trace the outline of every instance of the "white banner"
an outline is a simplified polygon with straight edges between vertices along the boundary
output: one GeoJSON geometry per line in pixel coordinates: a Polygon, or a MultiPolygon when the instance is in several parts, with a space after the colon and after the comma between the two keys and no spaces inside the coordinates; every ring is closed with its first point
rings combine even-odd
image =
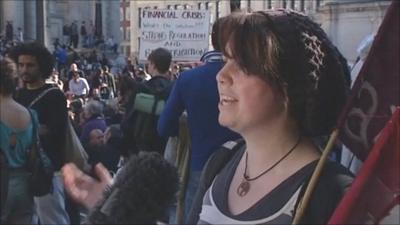
{"type": "Polygon", "coordinates": [[[139,60],[146,60],[151,51],[160,47],[165,48],[171,51],[172,56],[174,61],[199,61],[200,57],[208,50],[209,42],[210,12],[206,10],[183,10],[161,9],[144,9],[141,13],[140,45],[139,46],[139,60]]]}

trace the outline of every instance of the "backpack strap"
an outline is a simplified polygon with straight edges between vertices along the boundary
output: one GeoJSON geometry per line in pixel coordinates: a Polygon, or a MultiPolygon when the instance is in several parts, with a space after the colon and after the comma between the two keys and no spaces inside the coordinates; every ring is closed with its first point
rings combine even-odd
{"type": "Polygon", "coordinates": [[[36,143],[38,141],[39,137],[38,128],[39,130],[39,123],[37,119],[34,115],[32,109],[28,108],[27,109],[30,115],[32,124],[32,143],[36,143]]]}
{"type": "Polygon", "coordinates": [[[28,168],[30,168],[33,166],[32,163],[38,155],[40,153],[36,152],[39,150],[35,147],[32,146],[39,145],[40,138],[39,137],[39,133],[38,131],[39,127],[39,123],[35,116],[34,115],[32,109],[28,108],[27,109],[30,115],[32,124],[32,142],[31,147],[32,145],[31,151],[28,152],[28,168]]]}
{"type": "Polygon", "coordinates": [[[225,166],[237,152],[245,147],[245,142],[242,138],[234,141],[229,141],[223,144],[217,151],[212,154],[206,163],[202,172],[200,179],[199,185],[195,195],[191,209],[188,216],[188,221],[185,221],[189,224],[197,224],[202,207],[203,199],[204,195],[211,185],[213,181],[216,176],[225,166]]]}
{"type": "Polygon", "coordinates": [[[230,160],[234,154],[236,154],[245,145],[245,141],[242,139],[237,139],[239,140],[225,142],[217,151],[212,154],[206,163],[204,167],[204,169],[201,176],[206,183],[207,185],[207,190],[216,176],[225,166],[230,160]]]}
{"type": "Polygon", "coordinates": [[[58,90],[58,87],[52,87],[50,88],[49,88],[40,93],[29,105],[30,108],[38,101],[43,97],[49,92],[52,90],[58,90]]]}

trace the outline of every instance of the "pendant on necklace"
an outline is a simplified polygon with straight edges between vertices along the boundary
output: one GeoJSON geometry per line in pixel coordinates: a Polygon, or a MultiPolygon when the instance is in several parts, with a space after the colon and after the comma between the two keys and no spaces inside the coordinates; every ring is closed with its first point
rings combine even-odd
{"type": "Polygon", "coordinates": [[[241,197],[245,196],[249,191],[250,189],[250,183],[246,180],[244,178],[238,187],[237,190],[237,194],[241,197]]]}

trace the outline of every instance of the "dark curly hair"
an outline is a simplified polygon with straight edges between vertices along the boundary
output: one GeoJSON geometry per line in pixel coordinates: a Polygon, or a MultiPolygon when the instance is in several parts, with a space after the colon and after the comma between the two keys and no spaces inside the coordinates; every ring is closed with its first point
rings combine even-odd
{"type": "Polygon", "coordinates": [[[42,78],[45,79],[49,78],[52,73],[54,67],[55,61],[54,57],[47,48],[43,45],[37,42],[25,42],[27,43],[22,43],[16,46],[10,50],[9,54],[10,58],[12,58],[18,65],[18,60],[19,56],[23,55],[27,55],[35,57],[38,62],[41,73],[42,78]]]}
{"type": "Polygon", "coordinates": [[[303,135],[310,136],[316,136],[329,134],[333,127],[348,95],[350,82],[349,70],[345,59],[337,49],[330,41],[321,27],[305,15],[289,10],[277,10],[273,11],[262,11],[250,13],[243,13],[239,12],[231,14],[222,24],[220,42],[224,55],[237,61],[240,67],[248,74],[259,76],[287,97],[290,114],[295,118],[303,135]],[[225,46],[229,43],[231,51],[227,52],[225,46]]]}
{"type": "Polygon", "coordinates": [[[0,60],[0,73],[0,93],[5,96],[7,95],[11,95],[15,91],[16,79],[17,75],[16,74],[16,65],[11,59],[7,58],[4,58],[0,60]]]}

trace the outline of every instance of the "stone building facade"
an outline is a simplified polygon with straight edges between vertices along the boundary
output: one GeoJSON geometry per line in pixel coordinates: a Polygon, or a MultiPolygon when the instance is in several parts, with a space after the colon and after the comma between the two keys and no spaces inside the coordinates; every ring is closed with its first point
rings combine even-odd
{"type": "Polygon", "coordinates": [[[87,26],[91,22],[95,23],[97,15],[102,32],[105,39],[112,36],[116,42],[121,42],[120,21],[120,5],[119,1],[99,0],[82,1],[70,0],[31,0],[27,1],[17,0],[2,0],[0,3],[0,32],[3,36],[7,21],[11,22],[15,32],[19,26],[23,30],[24,40],[28,41],[33,40],[37,40],[42,42],[51,49],[53,41],[57,38],[61,39],[63,34],[62,29],[63,25],[69,24],[76,21],[79,28],[84,20],[87,26]]]}
{"type": "Polygon", "coordinates": [[[376,33],[385,15],[385,13],[391,2],[387,0],[325,0],[319,9],[311,15],[318,22],[327,33],[332,41],[349,61],[349,63],[353,63],[357,57],[357,48],[362,40],[367,36],[376,33]]]}
{"type": "Polygon", "coordinates": [[[38,39],[50,47],[55,38],[62,37],[62,25],[71,23],[76,20],[80,26],[81,21],[95,21],[101,10],[101,27],[102,33],[105,38],[113,36],[115,42],[120,43],[120,50],[127,56],[137,56],[139,46],[140,22],[139,15],[141,10],[147,8],[170,9],[208,9],[211,14],[211,23],[218,17],[224,16],[237,9],[244,10],[257,10],[279,8],[287,8],[301,11],[310,16],[321,25],[331,39],[352,64],[357,56],[356,49],[361,40],[368,35],[376,33],[390,3],[390,0],[190,0],[186,1],[178,0],[95,0],[86,1],[64,0],[32,0],[28,1],[10,0],[1,0],[0,5],[0,31],[3,36],[6,21],[12,21],[15,30],[20,26],[24,33],[24,40],[31,40],[38,39]]]}

